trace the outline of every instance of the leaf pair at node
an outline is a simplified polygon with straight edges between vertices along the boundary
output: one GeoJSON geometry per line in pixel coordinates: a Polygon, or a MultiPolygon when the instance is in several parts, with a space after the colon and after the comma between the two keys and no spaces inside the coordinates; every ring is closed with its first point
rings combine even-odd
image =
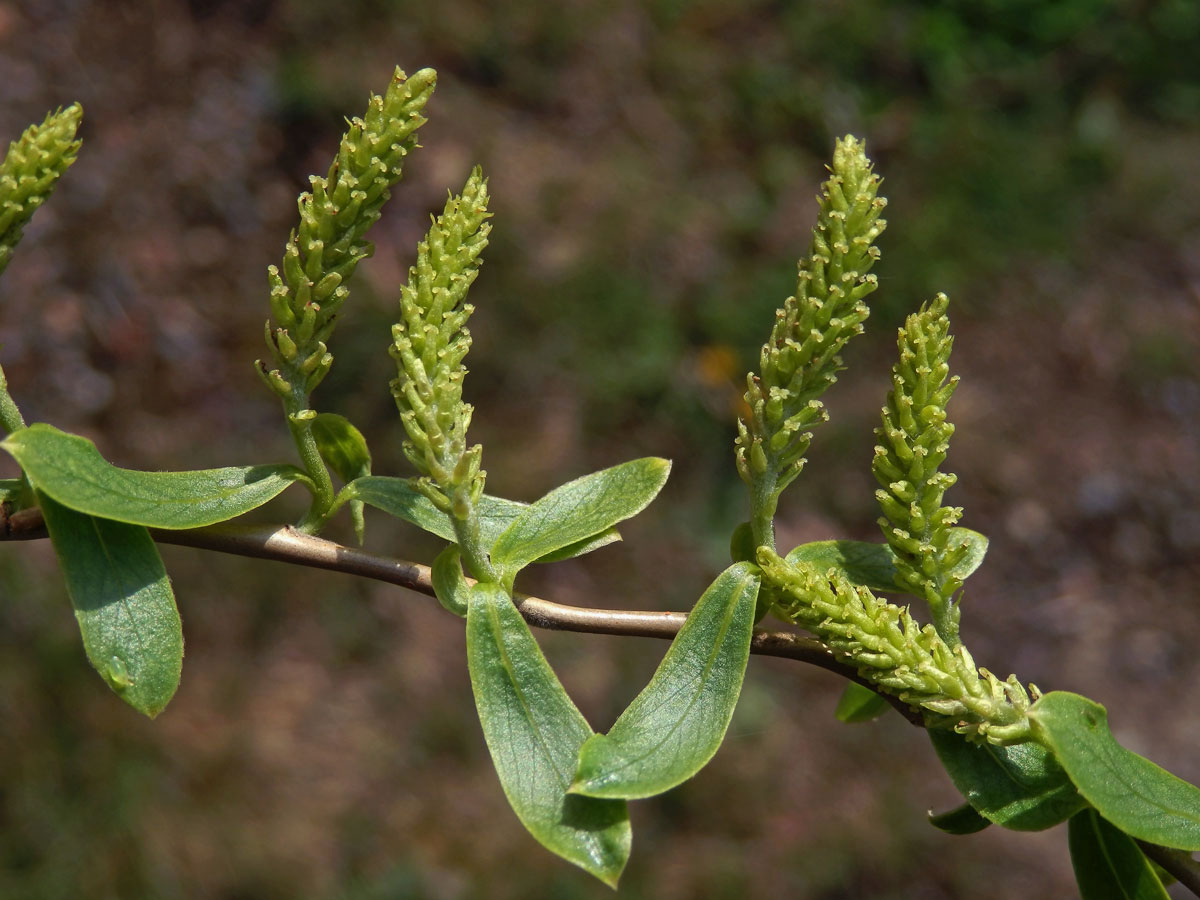
{"type": "Polygon", "coordinates": [[[1005,748],[986,744],[973,745],[947,730],[931,729],[929,734],[940,760],[968,802],[962,807],[930,818],[934,825],[952,834],[971,834],[993,823],[1015,830],[1037,831],[1068,821],[1068,841],[1081,898],[1091,900],[1119,897],[1134,900],[1163,900],[1168,896],[1162,884],[1169,877],[1148,859],[1138,841],[1185,855],[1200,848],[1200,790],[1118,744],[1108,728],[1106,710],[1100,704],[1070,692],[1051,692],[1041,697],[1028,711],[1034,741],[1005,748]]]}
{"type": "MultiPolygon", "coordinates": [[[[489,559],[497,578],[469,586],[459,565],[461,546],[453,543],[434,563],[433,576],[438,599],[448,609],[466,617],[468,667],[483,732],[503,788],[517,816],[533,836],[546,847],[614,887],[628,857],[632,839],[625,802],[569,794],[580,749],[593,731],[570,699],[513,602],[512,581],[526,564],[606,543],[616,524],[642,510],[658,494],[670,470],[668,461],[652,458],[636,460],[577,479],[552,491],[533,504],[513,509],[502,501],[493,508],[517,512],[490,542],[489,559]]],[[[445,521],[433,523],[444,530],[445,521]]]]}
{"type": "MultiPolygon", "coordinates": [[[[453,542],[457,539],[453,517],[436,506],[426,493],[418,488],[415,479],[389,476],[369,476],[356,479],[346,487],[345,494],[446,540],[453,542]]],[[[482,542],[489,548],[509,526],[528,508],[529,504],[483,494],[475,505],[482,542]]],[[[548,563],[579,556],[622,539],[615,528],[610,528],[532,561],[536,563],[548,563]]]]}
{"type": "Polygon", "coordinates": [[[455,587],[455,597],[466,601],[468,662],[480,720],[502,787],[519,819],[540,843],[614,887],[630,853],[631,835],[625,801],[662,793],[696,774],[716,752],[723,739],[739,695],[748,655],[758,583],[757,573],[749,563],[738,563],[722,574],[696,605],[651,681],[605,735],[594,734],[547,663],[527,625],[503,587],[486,583],[455,587]]]}
{"type": "Polygon", "coordinates": [[[1108,728],[1106,710],[1098,703],[1071,692],[1056,691],[1045,694],[1028,710],[1034,741],[1008,747],[969,744],[953,732],[933,727],[929,734],[940,760],[972,807],[988,821],[1014,830],[1042,831],[1073,817],[1088,806],[1103,816],[1106,823],[1137,839],[1185,851],[1200,850],[1200,790],[1118,744],[1108,728]]]}
{"type": "MultiPolygon", "coordinates": [[[[670,462],[659,458],[642,458],[584,476],[556,488],[532,505],[482,494],[473,509],[478,522],[478,536],[488,551],[488,557],[509,588],[519,571],[531,563],[551,563],[583,555],[622,539],[614,524],[636,515],[653,500],[669,476],[670,462]]],[[[457,543],[456,519],[441,509],[410,479],[369,475],[347,485],[346,494],[449,541],[457,543]]],[[[449,551],[458,549],[455,543],[442,554],[448,560],[449,551]]]]}
{"type": "Polygon", "coordinates": [[[209,525],[239,516],[271,500],[304,474],[293,466],[279,465],[225,468],[185,472],[146,472],[117,468],[104,459],[91,441],[39,422],[10,434],[0,445],[17,461],[36,494],[54,548],[64,574],[89,661],[121,698],[147,716],[157,716],[173,695],[179,682],[183,652],[182,629],[171,586],[148,528],[185,529],[209,525]]]}

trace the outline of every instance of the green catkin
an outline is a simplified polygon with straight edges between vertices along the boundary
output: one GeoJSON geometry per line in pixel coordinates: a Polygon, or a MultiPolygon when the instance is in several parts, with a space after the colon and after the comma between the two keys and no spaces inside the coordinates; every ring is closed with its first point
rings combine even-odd
{"type": "Polygon", "coordinates": [[[398,367],[391,387],[407,437],[403,448],[405,455],[422,476],[417,485],[440,509],[464,520],[483,492],[485,474],[480,468],[481,446],[468,447],[466,439],[473,408],[461,399],[466,370],[463,361],[472,343],[466,324],[474,308],[464,300],[477,275],[490,230],[487,183],[478,168],[473,171],[459,196],[451,196],[418,248],[418,256],[400,296],[401,320],[393,326],[390,352],[398,367]]]}
{"type": "Polygon", "coordinates": [[[1038,695],[1035,688],[1026,689],[1012,674],[1006,681],[977,666],[964,645],[950,646],[931,625],[918,625],[907,609],[877,598],[867,587],[852,584],[833,570],[823,573],[805,562],[789,562],[767,547],[759,547],[757,559],[773,592],[773,611],[782,618],[806,628],[837,654],[843,657],[879,689],[933,715],[951,720],[956,732],[1002,744],[1021,742],[1029,738],[1029,724],[1024,712],[1038,695]]]}
{"type": "Polygon", "coordinates": [[[267,341],[274,366],[258,361],[258,368],[268,386],[294,406],[300,406],[328,373],[333,359],[326,346],[335,326],[337,314],[349,295],[347,284],[360,261],[373,253],[373,245],[364,238],[401,175],[407,156],[416,145],[418,129],[426,122],[422,112],[436,85],[436,72],[425,68],[408,77],[398,68],[385,95],[372,95],[363,118],[353,118],[326,176],[310,176],[311,188],[298,199],[299,223],[289,238],[280,266],[268,267],[270,306],[275,328],[268,322],[267,341]]]}
{"type": "Polygon", "coordinates": [[[436,85],[436,71],[421,69],[410,78],[397,68],[384,96],[371,95],[364,117],[352,119],[326,176],[310,176],[311,190],[298,197],[299,223],[289,236],[280,267],[268,266],[269,302],[273,322],[268,320],[265,332],[271,361],[256,360],[256,368],[267,387],[281,398],[290,430],[313,492],[313,504],[298,528],[314,533],[322,527],[336,504],[332,480],[308,417],[310,396],[328,374],[334,359],[328,348],[340,309],[349,295],[348,282],[360,261],[373,253],[373,246],[364,236],[377,219],[393,185],[400,179],[405,160],[416,144],[418,128],[427,120],[421,114],[436,85]]]}
{"type": "Polygon", "coordinates": [[[862,332],[869,310],[863,299],[877,287],[876,277],[868,272],[880,254],[874,242],[887,226],[880,215],[887,201],[876,194],[882,179],[874,173],[862,142],[848,135],[837,142],[829,179],[824,183],[809,255],[800,261],[796,292],[777,312],[771,335],[760,354],[760,372],[748,374],[745,398],[750,414],[739,420],[735,449],[738,472],[752,490],[752,524],[757,542],[773,546],[771,521],[781,493],[800,473],[812,435],[810,429],[828,418],[819,396],[836,381],[836,373],[843,367],[840,352],[850,338],[862,332]]]}
{"type": "Polygon", "coordinates": [[[879,520],[884,536],[897,556],[897,588],[923,598],[929,605],[938,634],[950,646],[958,645],[959,610],[954,598],[964,582],[952,573],[967,551],[967,544],[953,537],[952,528],[961,516],[961,508],[942,505],[943,494],[957,481],[955,475],[941,472],[955,427],[947,420],[946,406],[958,383],[957,376],[951,378],[948,362],[953,342],[946,313],[948,300],[943,293],[908,318],[898,334],[899,359],[892,371],[892,387],[875,433],[880,442],[875,448],[872,469],[880,488],[875,492],[883,515],[879,520]]]}
{"type": "MultiPolygon", "coordinates": [[[[81,145],[76,136],[82,117],[82,107],[77,103],[66,108],[50,113],[40,125],[35,124],[26,129],[18,140],[11,142],[0,168],[0,275],[6,269],[31,217],[52,193],[59,179],[74,162],[81,145]]],[[[12,433],[26,424],[8,389],[7,378],[0,367],[0,429],[12,433]]]]}
{"type": "Polygon", "coordinates": [[[59,179],[74,162],[81,144],[76,135],[82,116],[82,107],[77,103],[47,115],[42,124],[29,126],[19,139],[11,143],[0,169],[0,274],[6,268],[30,218],[51,194],[59,179]]]}

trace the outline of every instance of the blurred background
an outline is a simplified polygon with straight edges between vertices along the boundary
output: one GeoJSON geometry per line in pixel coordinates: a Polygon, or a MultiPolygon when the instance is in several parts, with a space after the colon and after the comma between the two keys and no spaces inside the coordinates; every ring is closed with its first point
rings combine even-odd
{"type": "MultiPolygon", "coordinates": [[[[349,415],[369,436],[378,474],[405,474],[386,352],[398,288],[433,212],[479,162],[491,177],[495,230],[478,283],[468,392],[492,492],[526,501],[581,473],[650,453],[676,460],[662,500],[624,528],[626,543],[530,574],[523,588],[571,604],[686,609],[727,561],[727,535],[747,509],[731,456],[740,382],[794,280],[835,136],[865,137],[890,201],[869,331],[847,349],[848,371],[825,399],[832,414],[780,513],[780,545],[838,536],[878,540],[869,463],[899,322],[937,289],[950,293],[956,339],[952,500],[993,544],[967,596],[963,634],[980,664],[1052,688],[1082,691],[1108,705],[1119,739],[1185,777],[1198,780],[1199,709],[1200,455],[1200,6],[1190,0],[868,0],[795,3],[761,0],[569,0],[564,3],[34,0],[0,3],[0,140],[75,99],[85,106],[82,155],[28,231],[0,287],[2,360],[26,416],[90,435],[121,466],[178,469],[293,459],[278,405],[252,372],[267,311],[265,266],[278,261],[309,173],[325,173],[345,123],[399,66],[440,70],[421,144],[374,233],[376,256],[360,268],[316,405],[349,415]]],[[[473,714],[460,623],[425,597],[345,577],[167,547],[189,651],[178,696],[155,723],[128,710],[88,667],[48,544],[0,545],[0,896],[7,898],[594,898],[610,892],[536,846],[507,809],[473,714]]],[[[636,842],[621,894],[633,898],[1054,898],[1074,895],[1064,832],[947,837],[926,824],[924,812],[960,802],[921,733],[895,715],[851,728],[832,719],[840,681],[797,664],[755,658],[728,742],[700,778],[632,809],[636,842]]],[[[666,645],[648,640],[543,633],[544,648],[594,726],[604,729],[651,674],[666,645]]],[[[367,547],[428,563],[437,544],[369,511],[367,547]]],[[[296,516],[301,498],[283,498],[263,513],[277,522],[296,516]]]]}

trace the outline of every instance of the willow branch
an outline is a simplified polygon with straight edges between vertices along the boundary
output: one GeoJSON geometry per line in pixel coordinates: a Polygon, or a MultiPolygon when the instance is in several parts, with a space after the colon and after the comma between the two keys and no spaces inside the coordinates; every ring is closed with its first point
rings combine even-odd
{"type": "MultiPolygon", "coordinates": [[[[332,541],[301,532],[291,526],[223,524],[188,530],[149,529],[157,542],[334,571],[396,585],[431,597],[435,596],[428,566],[344,546],[332,541]]],[[[686,620],[686,613],[574,607],[519,593],[513,599],[528,624],[543,629],[585,633],[672,639],[686,620]]],[[[873,685],[818,641],[790,632],[755,630],[750,647],[753,654],[789,659],[820,667],[869,688],[873,685]]],[[[1138,841],[1144,853],[1200,898],[1200,865],[1190,854],[1138,841]]],[[[40,509],[27,509],[9,516],[0,504],[0,542],[42,539],[48,537],[40,509]]],[[[922,716],[897,698],[882,695],[903,717],[916,726],[924,727],[922,716]]]]}
{"type": "MultiPolygon", "coordinates": [[[[335,571],[401,586],[433,598],[434,594],[429,566],[351,548],[286,526],[223,524],[188,530],[149,529],[157,542],[335,571]]],[[[531,626],[544,629],[585,633],[672,639],[682,627],[687,615],[681,612],[625,610],[575,607],[519,593],[513,597],[522,615],[531,626]]],[[[752,654],[789,659],[820,667],[869,688],[871,684],[859,675],[855,668],[817,641],[792,632],[755,630],[751,644],[752,654]]],[[[47,536],[40,509],[30,508],[8,516],[0,511],[0,541],[41,539],[47,536]]],[[[909,722],[923,727],[921,715],[897,698],[885,697],[909,722]]]]}

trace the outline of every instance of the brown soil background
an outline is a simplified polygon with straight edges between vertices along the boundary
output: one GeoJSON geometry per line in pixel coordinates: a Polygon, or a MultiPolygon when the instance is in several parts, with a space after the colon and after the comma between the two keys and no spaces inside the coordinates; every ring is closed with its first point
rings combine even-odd
{"type": "MultiPolygon", "coordinates": [[[[891,197],[876,315],[847,355],[849,370],[826,399],[833,415],[780,516],[781,545],[835,536],[876,539],[868,463],[899,316],[937,288],[952,291],[957,339],[953,500],[993,545],[968,591],[963,634],[981,665],[1103,701],[1122,742],[1185,777],[1198,780],[1200,581],[1199,235],[1196,120],[1145,112],[1131,70],[1072,65],[1125,7],[996,69],[972,68],[978,35],[962,35],[965,76],[904,55],[931,22],[905,4],[890,18],[815,8],[822,31],[806,46],[788,4],[437,4],[199,3],[0,2],[0,134],[7,139],[57,105],[84,102],[83,152],[50,204],[38,214],[0,287],[0,344],[13,391],[27,416],[92,436],[111,461],[135,468],[182,468],[292,459],[277,406],[252,373],[266,311],[265,266],[278,260],[307,172],[325,172],[342,123],[399,65],[442,73],[421,144],[374,234],[376,243],[332,348],[338,360],[317,401],[356,420],[371,441],[379,474],[405,474],[387,383],[391,305],[429,214],[479,161],[492,178],[495,239],[477,287],[470,394],[493,492],[526,500],[582,472],[650,453],[676,460],[664,498],[625,529],[626,543],[534,574],[524,588],[568,603],[686,609],[726,559],[726,537],[745,512],[730,453],[738,382],[793,281],[832,134],[865,135],[891,197]],[[1058,104],[1041,119],[1006,108],[1030,64],[1062,78],[1029,93],[1058,104]],[[1082,181],[1055,168],[1062,147],[1090,154],[1082,181]],[[869,66],[842,65],[858,34],[869,66]]],[[[166,548],[188,639],[183,684],[155,723],[128,711],[87,668],[48,545],[0,546],[0,897],[377,898],[603,897],[608,891],[536,847],[507,809],[474,719],[459,623],[425,598],[351,579],[166,548]]],[[[754,659],[729,741],[694,782],[634,807],[635,849],[621,890],[624,897],[1055,898],[1074,895],[1064,832],[947,837],[925,824],[925,812],[959,802],[921,733],[894,716],[848,728],[831,717],[841,684],[825,672],[754,659]]],[[[603,729],[649,676],[664,647],[644,641],[548,633],[543,646],[591,722],[603,729]]],[[[369,519],[368,548],[429,562],[437,545],[377,515],[369,519]]],[[[268,512],[285,521],[299,510],[286,498],[268,512]]]]}

